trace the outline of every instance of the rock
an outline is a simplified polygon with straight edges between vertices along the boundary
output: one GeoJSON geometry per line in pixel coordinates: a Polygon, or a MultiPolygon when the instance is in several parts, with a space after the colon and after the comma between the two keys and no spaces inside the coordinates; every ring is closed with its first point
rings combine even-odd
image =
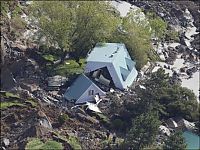
{"type": "Polygon", "coordinates": [[[52,126],[49,120],[45,118],[41,119],[39,119],[39,122],[41,126],[52,129],[52,126]]]}
{"type": "Polygon", "coordinates": [[[84,121],[95,124],[99,124],[99,121],[93,118],[88,115],[86,116],[80,113],[77,113],[77,117],[81,120],[84,121]]]}
{"type": "Polygon", "coordinates": [[[9,139],[5,138],[3,138],[3,143],[5,147],[9,146],[10,142],[9,139]]]}
{"type": "Polygon", "coordinates": [[[46,128],[52,129],[52,125],[50,121],[44,112],[40,111],[38,111],[37,115],[38,121],[40,125],[46,128]]]}

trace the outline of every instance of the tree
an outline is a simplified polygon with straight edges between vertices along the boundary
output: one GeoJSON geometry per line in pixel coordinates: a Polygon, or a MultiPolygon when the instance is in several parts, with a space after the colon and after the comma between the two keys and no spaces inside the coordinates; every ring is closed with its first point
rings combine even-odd
{"type": "Polygon", "coordinates": [[[129,132],[128,131],[127,137],[124,144],[126,148],[141,149],[152,144],[153,143],[158,132],[159,124],[160,126],[160,121],[158,120],[158,116],[151,112],[152,113],[142,114],[134,119],[133,122],[132,127],[129,132]]]}
{"type": "Polygon", "coordinates": [[[162,41],[162,40],[165,36],[167,29],[167,24],[164,20],[154,13],[152,12],[148,12],[146,15],[150,24],[152,32],[154,37],[156,37],[158,41],[162,41]]]}
{"type": "Polygon", "coordinates": [[[40,32],[41,36],[40,37],[44,36],[47,40],[50,45],[57,45],[64,53],[61,58],[61,62],[63,62],[67,52],[74,52],[74,56],[78,62],[80,57],[87,54],[88,50],[94,47],[97,42],[103,42],[110,37],[117,26],[119,21],[117,17],[113,14],[113,8],[105,2],[97,1],[55,1],[57,2],[49,1],[36,1],[32,7],[33,17],[37,19],[39,24],[40,32]]]}
{"type": "Polygon", "coordinates": [[[165,73],[163,69],[160,69],[156,72],[151,74],[149,79],[145,80],[143,85],[147,88],[145,90],[141,89],[137,89],[137,93],[138,95],[141,99],[137,105],[137,109],[138,109],[142,108],[143,112],[146,112],[154,110],[158,111],[160,116],[165,118],[179,116],[191,121],[197,121],[199,116],[198,109],[198,105],[195,94],[190,90],[179,85],[173,84],[170,83],[170,79],[169,75],[165,73]]]}
{"type": "Polygon", "coordinates": [[[172,135],[166,140],[164,145],[163,148],[165,150],[176,150],[174,149],[178,150],[182,150],[186,149],[186,146],[188,145],[186,145],[184,137],[183,137],[181,132],[176,132],[176,133],[172,135]]]}
{"type": "Polygon", "coordinates": [[[146,64],[148,59],[148,55],[150,54],[152,49],[151,42],[151,36],[150,27],[148,23],[147,23],[145,19],[143,20],[138,17],[139,16],[141,12],[139,11],[131,11],[126,17],[122,18],[122,20],[121,24],[114,34],[113,37],[112,42],[120,42],[125,44],[128,50],[131,57],[136,61],[136,65],[137,69],[139,69],[144,65],[146,64]]]}

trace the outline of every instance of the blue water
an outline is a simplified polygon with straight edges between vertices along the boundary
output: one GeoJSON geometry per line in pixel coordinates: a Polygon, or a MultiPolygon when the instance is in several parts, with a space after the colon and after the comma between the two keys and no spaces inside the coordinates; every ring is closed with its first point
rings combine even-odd
{"type": "Polygon", "coordinates": [[[192,148],[192,150],[195,149],[193,150],[200,149],[200,137],[197,135],[191,132],[187,131],[186,130],[183,134],[184,139],[185,138],[187,145],[187,149],[191,150],[192,148]]]}

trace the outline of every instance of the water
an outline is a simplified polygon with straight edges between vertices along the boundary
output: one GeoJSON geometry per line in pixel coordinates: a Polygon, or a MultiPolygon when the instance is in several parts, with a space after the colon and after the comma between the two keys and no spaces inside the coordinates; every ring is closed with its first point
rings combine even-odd
{"type": "Polygon", "coordinates": [[[187,145],[187,149],[190,149],[188,150],[194,149],[195,150],[196,149],[200,149],[200,144],[199,140],[200,142],[200,137],[197,135],[191,132],[187,131],[186,130],[183,134],[184,139],[185,138],[187,145]]]}

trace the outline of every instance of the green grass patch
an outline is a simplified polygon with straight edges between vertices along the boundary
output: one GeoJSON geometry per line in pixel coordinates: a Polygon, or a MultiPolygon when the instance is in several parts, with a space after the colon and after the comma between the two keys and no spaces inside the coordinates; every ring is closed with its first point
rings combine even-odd
{"type": "Polygon", "coordinates": [[[109,118],[108,117],[104,115],[99,113],[95,113],[97,119],[103,122],[104,123],[110,124],[111,123],[109,118]]]}
{"type": "Polygon", "coordinates": [[[57,136],[58,138],[63,140],[64,141],[65,141],[70,144],[70,147],[71,145],[72,149],[77,150],[81,150],[82,149],[80,144],[77,138],[73,136],[69,136],[69,138],[65,137],[66,136],[62,136],[57,132],[53,131],[53,134],[57,136]]]}
{"type": "Polygon", "coordinates": [[[35,107],[39,104],[33,99],[29,99],[24,102],[30,103],[32,107],[35,107]]]}
{"type": "Polygon", "coordinates": [[[20,98],[18,95],[8,92],[5,93],[6,98],[20,98]]]}
{"type": "Polygon", "coordinates": [[[31,139],[30,139],[26,145],[25,150],[34,150],[38,149],[43,150],[50,150],[48,149],[56,150],[60,150],[64,149],[63,145],[61,145],[63,144],[52,140],[49,140],[44,143],[39,139],[37,138],[33,138],[31,139]]]}
{"type": "Polygon", "coordinates": [[[80,144],[77,138],[72,136],[71,135],[67,141],[71,146],[73,149],[77,150],[81,150],[82,149],[80,144]]]}
{"type": "Polygon", "coordinates": [[[46,54],[42,56],[42,57],[48,61],[52,61],[52,62],[58,59],[59,58],[55,56],[50,54],[46,54]]]}
{"type": "Polygon", "coordinates": [[[74,74],[78,74],[83,73],[86,62],[86,60],[84,59],[80,59],[81,66],[74,60],[70,59],[72,60],[67,60],[62,64],[57,65],[56,67],[51,65],[47,66],[48,71],[50,75],[57,75],[66,76],[68,77],[74,74]]]}
{"type": "Polygon", "coordinates": [[[9,101],[7,102],[1,102],[0,104],[0,108],[3,109],[13,106],[23,106],[21,107],[27,106],[22,103],[15,101],[9,101]]]}

